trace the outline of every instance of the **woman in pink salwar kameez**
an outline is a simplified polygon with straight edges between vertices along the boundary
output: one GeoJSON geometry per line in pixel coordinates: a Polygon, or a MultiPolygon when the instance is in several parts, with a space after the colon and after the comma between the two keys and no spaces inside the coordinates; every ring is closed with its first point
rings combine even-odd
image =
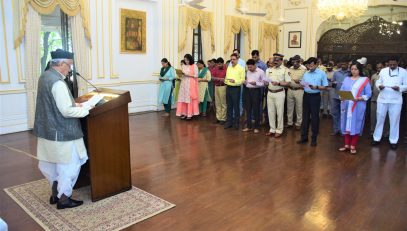
{"type": "Polygon", "coordinates": [[[182,70],[183,74],[181,78],[181,82],[178,96],[178,100],[176,114],[178,116],[182,119],[190,120],[194,115],[199,115],[199,104],[198,81],[198,69],[194,62],[193,58],[190,54],[186,54],[184,57],[186,64],[182,66],[182,70]]]}

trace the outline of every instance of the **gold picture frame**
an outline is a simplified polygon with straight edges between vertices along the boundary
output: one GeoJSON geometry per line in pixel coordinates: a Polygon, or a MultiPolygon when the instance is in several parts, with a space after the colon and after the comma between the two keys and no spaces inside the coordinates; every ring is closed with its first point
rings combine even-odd
{"type": "Polygon", "coordinates": [[[288,48],[301,48],[302,36],[302,32],[300,31],[290,31],[288,37],[288,48]]]}
{"type": "Polygon", "coordinates": [[[120,9],[120,53],[131,53],[135,54],[140,53],[146,53],[146,12],[134,10],[126,9],[120,9]]]}

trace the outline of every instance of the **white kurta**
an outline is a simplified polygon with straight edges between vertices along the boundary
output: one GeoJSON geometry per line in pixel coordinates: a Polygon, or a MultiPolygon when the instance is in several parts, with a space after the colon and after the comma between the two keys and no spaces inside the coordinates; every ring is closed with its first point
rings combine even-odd
{"type": "MultiPolygon", "coordinates": [[[[72,146],[75,146],[80,159],[87,157],[87,154],[83,139],[81,138],[76,140],[70,141],[57,141],[57,134],[55,134],[55,141],[47,140],[42,138],[38,138],[37,151],[37,156],[39,160],[55,163],[68,163],[73,158],[71,157],[72,151],[72,146]]],[[[52,88],[52,94],[55,100],[57,106],[59,110],[64,117],[71,118],[80,118],[84,117],[89,114],[89,110],[85,108],[81,107],[73,107],[71,99],[69,94],[68,89],[65,83],[61,81],[57,81],[52,88]]]]}
{"type": "Polygon", "coordinates": [[[380,141],[382,136],[383,128],[387,112],[389,116],[390,126],[389,142],[393,144],[397,144],[399,137],[399,129],[400,117],[402,106],[403,101],[402,96],[402,92],[407,90],[407,71],[404,69],[399,67],[394,70],[392,70],[388,67],[384,68],[380,71],[379,78],[375,83],[375,87],[379,89],[379,86],[383,86],[385,87],[382,91],[381,89],[377,99],[377,110],[376,114],[377,120],[375,130],[372,138],[376,141],[380,141]],[[396,91],[390,87],[398,86],[400,90],[396,91]]]}
{"type": "Polygon", "coordinates": [[[394,70],[392,70],[388,67],[381,69],[379,74],[379,78],[375,84],[378,89],[380,85],[383,85],[385,88],[381,90],[378,96],[377,103],[383,103],[402,104],[403,100],[402,99],[402,92],[407,91],[407,71],[404,69],[399,67],[394,70]],[[395,91],[390,87],[399,86],[399,91],[395,91]]]}
{"type": "MultiPolygon", "coordinates": [[[[37,149],[37,156],[39,160],[39,168],[52,186],[54,181],[58,181],[58,198],[63,194],[69,197],[72,195],[72,189],[75,184],[79,174],[81,165],[82,165],[86,162],[88,158],[83,138],[71,141],[58,141],[58,134],[55,134],[55,139],[54,141],[41,138],[38,138],[37,149]]],[[[65,83],[61,81],[58,81],[52,85],[52,93],[58,109],[65,118],[80,118],[89,114],[89,108],[79,107],[72,106],[71,96],[65,83]]]]}

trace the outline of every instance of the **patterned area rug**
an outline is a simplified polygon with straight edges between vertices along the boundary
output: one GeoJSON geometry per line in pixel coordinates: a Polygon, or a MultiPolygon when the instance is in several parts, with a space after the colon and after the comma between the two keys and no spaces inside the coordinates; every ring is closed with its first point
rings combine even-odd
{"type": "Polygon", "coordinates": [[[46,179],[36,181],[4,189],[9,196],[17,203],[38,223],[46,230],[119,230],[158,214],[175,206],[175,205],[148,193],[135,187],[128,191],[96,202],[91,202],[90,195],[90,187],[85,187],[74,191],[73,198],[83,200],[84,204],[76,208],[71,209],[57,210],[55,205],[49,205],[50,187],[46,179]]]}

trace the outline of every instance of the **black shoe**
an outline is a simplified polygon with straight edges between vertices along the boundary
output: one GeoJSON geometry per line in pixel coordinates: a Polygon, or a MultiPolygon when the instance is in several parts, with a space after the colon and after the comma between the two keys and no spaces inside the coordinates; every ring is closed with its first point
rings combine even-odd
{"type": "Polygon", "coordinates": [[[219,120],[215,120],[217,121],[213,122],[213,124],[217,124],[221,122],[219,120]]]}
{"type": "Polygon", "coordinates": [[[380,141],[376,141],[374,139],[371,143],[371,146],[375,146],[380,144],[380,141]]]}
{"type": "Polygon", "coordinates": [[[317,142],[316,141],[312,141],[311,144],[312,147],[316,147],[317,146],[317,142]]]}
{"type": "Polygon", "coordinates": [[[286,127],[287,129],[292,128],[293,128],[293,125],[286,125],[286,127]]]}
{"type": "Polygon", "coordinates": [[[49,202],[51,203],[49,204],[54,204],[58,203],[59,199],[57,196],[50,196],[49,202]]]}
{"type": "Polygon", "coordinates": [[[57,204],[57,209],[61,209],[72,208],[77,207],[83,204],[83,201],[74,200],[70,198],[68,198],[63,202],[59,201],[57,204]]]}
{"type": "Polygon", "coordinates": [[[397,144],[390,144],[390,148],[393,150],[396,150],[398,146],[397,144]]]}
{"type": "Polygon", "coordinates": [[[308,140],[306,139],[301,139],[297,141],[297,144],[304,144],[308,142],[308,140]]]}
{"type": "Polygon", "coordinates": [[[220,125],[223,125],[227,122],[224,121],[220,121],[220,125]]]}
{"type": "Polygon", "coordinates": [[[327,114],[323,114],[322,117],[323,118],[325,119],[329,117],[328,116],[327,114]]]}
{"type": "Polygon", "coordinates": [[[224,127],[224,129],[228,129],[232,127],[232,125],[230,124],[225,124],[224,127]]]}

